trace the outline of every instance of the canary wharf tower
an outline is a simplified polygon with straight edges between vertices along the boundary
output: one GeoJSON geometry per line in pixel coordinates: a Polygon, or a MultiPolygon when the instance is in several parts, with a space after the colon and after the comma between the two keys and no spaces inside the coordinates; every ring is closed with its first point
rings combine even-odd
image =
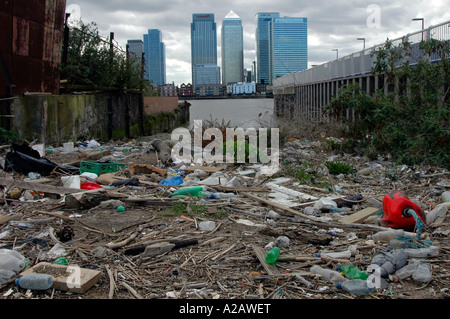
{"type": "Polygon", "coordinates": [[[192,74],[193,87],[200,84],[220,84],[220,69],[217,64],[217,32],[214,14],[210,13],[194,13],[191,25],[191,52],[192,74]]]}

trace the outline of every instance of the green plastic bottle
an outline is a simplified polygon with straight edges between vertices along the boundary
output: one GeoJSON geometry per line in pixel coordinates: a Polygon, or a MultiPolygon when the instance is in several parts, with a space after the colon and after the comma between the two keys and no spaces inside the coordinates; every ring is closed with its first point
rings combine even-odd
{"type": "Polygon", "coordinates": [[[277,247],[275,247],[268,251],[265,257],[266,262],[271,265],[275,263],[277,260],[280,254],[280,249],[277,247]]]}
{"type": "Polygon", "coordinates": [[[204,192],[204,190],[203,186],[195,186],[197,187],[182,188],[175,191],[172,195],[172,197],[183,196],[201,198],[206,197],[209,195],[208,194],[204,192]]]}
{"type": "Polygon", "coordinates": [[[337,271],[338,271],[345,277],[352,280],[354,279],[358,279],[365,280],[368,278],[368,273],[365,271],[359,270],[356,266],[352,264],[347,264],[349,265],[338,265],[337,267],[337,271]]]}

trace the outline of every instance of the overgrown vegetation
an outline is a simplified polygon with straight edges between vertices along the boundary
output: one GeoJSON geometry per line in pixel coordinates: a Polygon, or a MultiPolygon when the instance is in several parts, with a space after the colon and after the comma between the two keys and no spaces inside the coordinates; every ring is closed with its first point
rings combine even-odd
{"type": "Polygon", "coordinates": [[[0,127],[0,144],[8,144],[12,142],[18,138],[18,134],[16,132],[8,130],[5,129],[0,127]]]}
{"type": "Polygon", "coordinates": [[[332,162],[328,161],[324,164],[328,167],[329,173],[334,175],[345,174],[347,175],[353,172],[353,168],[350,164],[346,163],[338,162],[332,162]]]}
{"type": "Polygon", "coordinates": [[[346,142],[345,147],[360,147],[365,149],[365,154],[371,158],[381,155],[390,154],[396,163],[410,165],[423,163],[450,166],[450,101],[449,97],[450,69],[450,41],[427,40],[417,44],[411,44],[405,38],[397,47],[390,40],[373,52],[376,57],[376,61],[372,69],[372,74],[384,77],[384,85],[389,88],[388,93],[384,93],[384,86],[371,95],[362,90],[359,85],[353,84],[343,89],[338,96],[333,99],[326,109],[329,115],[333,116],[345,124],[343,131],[346,142]],[[351,109],[355,112],[356,120],[349,122],[343,115],[346,111],[351,109]]]}
{"type": "Polygon", "coordinates": [[[105,40],[100,35],[96,24],[93,22],[86,24],[80,21],[78,26],[70,28],[69,38],[69,42],[67,50],[67,65],[61,64],[61,79],[67,80],[69,84],[86,86],[93,90],[115,89],[123,92],[129,90],[146,90],[148,83],[142,76],[142,69],[140,61],[132,58],[127,59],[126,54],[123,50],[115,45],[111,48],[109,39],[105,40]]]}

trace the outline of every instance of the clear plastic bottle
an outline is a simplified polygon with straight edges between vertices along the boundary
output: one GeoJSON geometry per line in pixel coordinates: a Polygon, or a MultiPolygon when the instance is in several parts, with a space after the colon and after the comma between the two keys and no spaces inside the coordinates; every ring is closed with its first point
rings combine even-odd
{"type": "Polygon", "coordinates": [[[0,269],[10,270],[16,272],[14,273],[18,273],[25,268],[25,258],[19,253],[13,250],[3,249],[1,250],[0,251],[0,269]]]}
{"type": "Polygon", "coordinates": [[[411,259],[408,264],[403,267],[399,269],[393,274],[389,275],[389,279],[394,282],[397,282],[407,278],[413,275],[417,268],[420,263],[420,261],[415,259],[411,259]]]}
{"type": "Polygon", "coordinates": [[[210,195],[209,199],[223,199],[232,198],[236,196],[234,193],[214,193],[210,195]]]}
{"type": "Polygon", "coordinates": [[[353,255],[352,254],[350,250],[345,250],[347,251],[337,252],[321,252],[318,254],[316,254],[316,257],[325,258],[337,258],[335,259],[344,258],[349,258],[353,255]]]}
{"type": "Polygon", "coordinates": [[[39,290],[46,290],[52,287],[53,285],[53,280],[52,276],[45,274],[26,274],[21,277],[16,279],[15,283],[24,289],[39,290]]]}
{"type": "Polygon", "coordinates": [[[397,238],[397,236],[402,236],[404,235],[404,231],[402,230],[395,230],[394,229],[390,230],[380,231],[371,236],[374,241],[389,242],[389,241],[397,238]]]}
{"type": "Polygon", "coordinates": [[[439,247],[435,246],[428,246],[430,247],[422,248],[410,248],[402,249],[406,254],[407,252],[408,257],[416,258],[425,257],[431,257],[439,255],[439,247]]]}
{"type": "Polygon", "coordinates": [[[0,269],[0,285],[7,283],[10,280],[16,276],[16,273],[13,271],[12,270],[0,269]]]}
{"type": "Polygon", "coordinates": [[[429,282],[432,278],[431,270],[429,264],[425,263],[420,263],[417,267],[416,271],[412,274],[412,278],[416,281],[422,282],[425,283],[429,282]]]}
{"type": "Polygon", "coordinates": [[[356,295],[361,296],[367,295],[371,293],[373,289],[368,287],[367,280],[355,279],[353,280],[348,280],[341,282],[339,282],[335,284],[336,288],[345,290],[346,291],[356,295]]]}
{"type": "Polygon", "coordinates": [[[315,265],[310,268],[310,272],[314,274],[318,274],[322,276],[322,277],[325,281],[329,281],[333,283],[342,282],[345,280],[345,277],[340,274],[339,272],[329,269],[320,267],[321,266],[315,265]]]}

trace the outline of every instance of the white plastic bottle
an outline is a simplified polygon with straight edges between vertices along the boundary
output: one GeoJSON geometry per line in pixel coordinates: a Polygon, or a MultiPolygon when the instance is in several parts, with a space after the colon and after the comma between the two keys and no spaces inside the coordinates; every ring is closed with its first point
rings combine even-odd
{"type": "Polygon", "coordinates": [[[415,259],[411,259],[408,264],[401,268],[397,270],[394,274],[390,275],[389,274],[389,279],[394,282],[397,282],[407,278],[413,275],[417,268],[420,263],[420,261],[415,259]]]}
{"type": "Polygon", "coordinates": [[[324,280],[332,282],[332,283],[343,282],[346,278],[339,273],[339,272],[329,269],[320,267],[320,266],[315,265],[310,268],[310,272],[314,274],[318,274],[321,275],[324,280]]]}
{"type": "Polygon", "coordinates": [[[15,283],[24,289],[39,290],[46,290],[52,287],[53,285],[53,280],[52,276],[45,274],[27,274],[15,280],[15,283]]]}
{"type": "Polygon", "coordinates": [[[16,274],[13,270],[12,272],[12,270],[0,269],[0,285],[2,285],[6,283],[17,275],[16,274]]]}
{"type": "Polygon", "coordinates": [[[425,263],[420,263],[417,267],[416,271],[413,273],[412,278],[416,281],[422,282],[425,283],[429,282],[432,278],[431,270],[429,264],[425,263]]]}
{"type": "Polygon", "coordinates": [[[18,273],[25,268],[25,258],[19,253],[15,251],[6,249],[2,249],[1,251],[0,249],[0,269],[9,270],[13,271],[16,273],[18,273]]]}

